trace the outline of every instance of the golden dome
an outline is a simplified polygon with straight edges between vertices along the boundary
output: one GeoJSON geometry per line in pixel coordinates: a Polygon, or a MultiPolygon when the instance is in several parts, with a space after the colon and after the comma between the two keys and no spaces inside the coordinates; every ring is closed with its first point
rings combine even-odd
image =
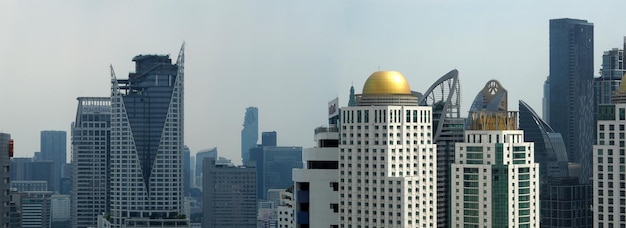
{"type": "Polygon", "coordinates": [[[408,83],[404,76],[400,72],[394,71],[377,71],[372,74],[366,81],[363,87],[362,94],[412,94],[408,83]]]}

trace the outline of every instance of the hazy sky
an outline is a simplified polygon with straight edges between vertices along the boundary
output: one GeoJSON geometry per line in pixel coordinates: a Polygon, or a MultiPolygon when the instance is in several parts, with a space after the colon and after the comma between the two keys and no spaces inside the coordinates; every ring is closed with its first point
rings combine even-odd
{"type": "Polygon", "coordinates": [[[301,1],[228,1],[24,1],[2,0],[0,4],[0,73],[0,131],[10,133],[15,141],[16,156],[30,156],[39,149],[40,130],[68,130],[68,158],[71,152],[69,128],[75,117],[78,96],[110,96],[109,64],[113,65],[119,78],[125,78],[134,68],[132,58],[139,54],[170,54],[174,60],[182,43],[186,42],[185,86],[185,117],[186,143],[194,153],[201,149],[217,146],[221,155],[240,163],[240,133],[246,106],[259,107],[259,131],[278,131],[278,145],[313,147],[313,129],[326,123],[327,101],[339,96],[340,106],[346,106],[349,87],[353,84],[359,94],[367,77],[377,69],[401,71],[409,81],[412,90],[423,92],[440,76],[455,68],[459,70],[462,94],[462,112],[464,117],[473,98],[489,79],[498,79],[509,92],[509,110],[517,110],[517,100],[523,99],[541,114],[542,85],[549,71],[548,41],[549,19],[568,17],[588,20],[595,24],[595,72],[600,69],[602,51],[622,46],[626,28],[623,23],[626,1],[483,1],[479,0],[447,1],[339,1],[335,0],[301,1]]]}

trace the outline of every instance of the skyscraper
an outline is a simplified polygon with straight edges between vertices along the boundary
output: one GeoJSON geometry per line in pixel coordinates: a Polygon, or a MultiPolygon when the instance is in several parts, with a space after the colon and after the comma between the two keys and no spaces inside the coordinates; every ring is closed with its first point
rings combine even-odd
{"type": "Polygon", "coordinates": [[[457,70],[452,70],[437,80],[426,92],[419,100],[419,104],[423,106],[431,106],[433,114],[432,124],[433,126],[433,140],[437,147],[437,227],[449,227],[450,183],[450,164],[454,163],[455,151],[454,143],[463,141],[464,124],[465,119],[460,117],[460,107],[461,103],[460,90],[460,83],[457,70]]]}
{"type": "Polygon", "coordinates": [[[66,156],[67,150],[66,145],[67,135],[65,131],[59,131],[45,130],[40,132],[40,150],[44,160],[48,160],[54,162],[53,179],[53,183],[49,183],[49,187],[55,192],[59,192],[61,187],[60,185],[62,173],[62,168],[65,163],[66,165],[66,156]]]}
{"type": "Polygon", "coordinates": [[[10,158],[13,157],[13,141],[11,138],[10,134],[4,133],[0,133],[0,180],[3,184],[0,184],[0,227],[9,227],[10,201],[9,187],[10,173],[9,175],[10,167],[10,158]]]}
{"type": "Polygon", "coordinates": [[[241,132],[241,147],[242,165],[248,165],[250,157],[249,152],[250,154],[250,149],[254,148],[257,144],[258,138],[258,107],[247,107],[244,119],[243,128],[241,132]]]}
{"type": "Polygon", "coordinates": [[[292,169],[297,168],[302,168],[302,147],[282,146],[260,146],[251,150],[250,159],[250,164],[254,164],[257,174],[257,195],[258,199],[267,199],[267,191],[270,189],[285,189],[293,185],[292,176],[292,169]]]}
{"type": "Polygon", "coordinates": [[[517,112],[508,111],[507,104],[507,92],[498,81],[492,80],[487,83],[483,89],[476,97],[471,107],[468,128],[465,132],[465,142],[456,143],[455,163],[451,165],[452,174],[451,180],[451,211],[451,227],[539,227],[540,223],[539,214],[539,165],[534,162],[533,143],[525,141],[523,131],[517,129],[517,112]]]}
{"type": "Polygon", "coordinates": [[[339,178],[339,223],[341,227],[435,227],[437,216],[437,174],[437,160],[436,145],[432,143],[433,132],[432,127],[432,108],[427,106],[418,106],[418,98],[412,94],[408,82],[401,73],[394,71],[379,71],[374,73],[366,80],[361,94],[355,95],[356,106],[343,107],[340,111],[339,178]]]}
{"type": "Polygon", "coordinates": [[[210,157],[203,160],[204,165],[203,176],[203,216],[202,227],[207,228],[219,228],[223,227],[244,228],[252,228],[256,227],[257,204],[256,195],[256,173],[255,168],[241,166],[237,167],[225,165],[216,165],[216,159],[210,157]]]}
{"type": "Polygon", "coordinates": [[[184,43],[174,65],[168,55],[139,55],[133,58],[136,67],[134,73],[129,73],[128,79],[117,79],[112,70],[111,100],[112,112],[111,116],[110,163],[110,216],[107,220],[114,226],[133,226],[148,222],[155,225],[162,223],[189,224],[184,218],[183,182],[184,118],[184,43]],[[165,218],[180,218],[174,220],[165,218]]]}
{"type": "Polygon", "coordinates": [[[565,18],[550,20],[550,41],[549,108],[549,123],[556,132],[561,133],[564,139],[570,161],[580,163],[582,167],[581,180],[587,183],[592,175],[591,158],[594,128],[593,85],[593,24],[583,20],[565,18]]]}
{"type": "Polygon", "coordinates": [[[626,158],[626,126],[626,85],[623,78],[619,90],[613,96],[612,100],[613,104],[607,104],[599,105],[598,110],[597,135],[597,144],[593,146],[594,151],[593,162],[593,204],[594,208],[593,219],[594,227],[615,227],[626,226],[626,211],[622,209],[626,208],[626,188],[624,181],[626,174],[625,162],[626,158]]]}
{"type": "Polygon", "coordinates": [[[76,118],[72,125],[71,137],[72,147],[72,171],[71,214],[71,222],[73,228],[94,227],[97,225],[97,216],[107,212],[108,204],[109,180],[108,171],[109,167],[110,139],[111,101],[109,97],[77,97],[78,105],[76,114],[76,118]]]}

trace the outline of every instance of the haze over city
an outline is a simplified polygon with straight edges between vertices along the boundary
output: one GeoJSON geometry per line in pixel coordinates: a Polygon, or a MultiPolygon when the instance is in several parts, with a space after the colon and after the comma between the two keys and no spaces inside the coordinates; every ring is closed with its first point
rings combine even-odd
{"type": "Polygon", "coordinates": [[[201,149],[217,146],[220,154],[240,164],[240,135],[246,106],[259,107],[259,131],[278,131],[278,145],[312,147],[313,128],[326,124],[326,103],[339,96],[340,106],[346,106],[350,85],[360,94],[364,82],[371,73],[378,70],[396,70],[402,72],[414,91],[423,92],[438,78],[452,69],[459,69],[462,97],[462,115],[466,116],[471,101],[488,80],[497,78],[509,92],[509,101],[513,104],[522,99],[540,113],[543,83],[549,73],[548,20],[555,18],[582,18],[594,24],[594,56],[595,73],[600,69],[602,52],[622,46],[626,31],[620,23],[626,3],[618,0],[597,2],[585,1],[532,1],[506,2],[484,1],[322,1],[301,2],[283,1],[136,1],[92,2],[74,1],[54,2],[0,1],[0,27],[5,28],[0,40],[0,101],[2,105],[0,132],[9,132],[15,141],[16,157],[29,157],[39,150],[39,132],[45,129],[69,131],[76,114],[77,96],[110,96],[109,65],[113,66],[119,78],[126,78],[129,72],[134,71],[132,58],[139,54],[168,54],[174,59],[182,43],[186,42],[185,87],[185,142],[194,153],[201,149]]]}

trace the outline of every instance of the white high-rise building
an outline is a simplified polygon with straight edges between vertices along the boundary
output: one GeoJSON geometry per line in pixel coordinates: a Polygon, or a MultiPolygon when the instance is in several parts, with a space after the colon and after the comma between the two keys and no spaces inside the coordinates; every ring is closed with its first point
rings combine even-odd
{"type": "Polygon", "coordinates": [[[534,162],[534,143],[524,141],[523,130],[517,130],[517,112],[508,112],[507,107],[507,93],[496,80],[491,80],[477,96],[470,111],[469,124],[469,129],[465,131],[465,142],[455,144],[455,163],[451,165],[451,227],[539,227],[540,220],[539,185],[539,164],[534,162]]]}
{"type": "Polygon", "coordinates": [[[71,226],[75,228],[80,228],[93,227],[97,225],[96,221],[98,216],[106,213],[107,206],[108,178],[108,165],[111,111],[111,99],[108,97],[79,97],[76,118],[72,125],[71,137],[72,168],[71,208],[71,226]]]}
{"type": "Polygon", "coordinates": [[[117,79],[112,71],[111,103],[112,109],[111,119],[110,160],[110,203],[109,214],[104,217],[115,227],[137,227],[146,224],[153,226],[188,227],[189,215],[185,215],[184,198],[183,190],[184,186],[183,156],[184,140],[184,44],[181,48],[176,64],[172,64],[172,60],[166,55],[140,55],[133,58],[136,68],[135,72],[129,74],[128,79],[117,79]]]}
{"type": "Polygon", "coordinates": [[[436,227],[436,150],[432,140],[432,114],[431,107],[417,105],[418,101],[416,96],[412,94],[408,83],[401,73],[393,71],[379,71],[372,74],[365,83],[362,94],[356,94],[356,106],[345,107],[340,110],[339,177],[339,206],[340,212],[339,227],[436,227]]]}
{"type": "Polygon", "coordinates": [[[611,100],[613,104],[603,104],[598,106],[597,127],[597,144],[593,146],[593,222],[594,227],[622,227],[626,225],[626,187],[625,183],[626,175],[626,142],[626,84],[623,77],[621,83],[619,90],[613,95],[611,100]]]}

